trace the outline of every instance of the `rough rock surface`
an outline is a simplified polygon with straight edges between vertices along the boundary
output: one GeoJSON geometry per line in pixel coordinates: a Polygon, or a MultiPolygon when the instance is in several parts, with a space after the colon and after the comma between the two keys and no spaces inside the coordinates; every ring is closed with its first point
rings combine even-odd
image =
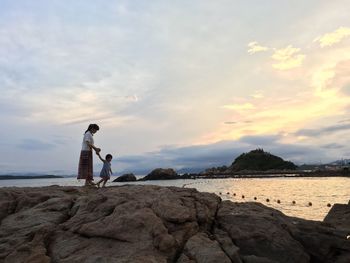
{"type": "Polygon", "coordinates": [[[120,176],[113,180],[113,182],[128,182],[135,181],[137,180],[135,175],[132,173],[127,173],[129,174],[125,174],[120,176]]]}
{"type": "Polygon", "coordinates": [[[288,217],[280,212],[257,203],[233,203],[229,201],[222,201],[216,194],[201,193],[193,189],[152,186],[130,185],[99,189],[79,187],[61,187],[57,186],[37,188],[0,188],[0,262],[133,262],[137,263],[170,262],[186,263],[231,262],[349,262],[350,256],[350,242],[346,238],[347,230],[334,228],[331,224],[288,217]]]}
{"type": "MultiPolygon", "coordinates": [[[[335,226],[336,227],[350,230],[350,200],[348,204],[337,204],[333,205],[333,206],[326,217],[325,216],[324,222],[329,223],[335,226]]],[[[350,236],[350,232],[349,230],[349,234],[350,236]]]]}
{"type": "Polygon", "coordinates": [[[174,179],[178,179],[182,178],[178,175],[174,169],[170,168],[165,169],[163,168],[158,168],[156,169],[155,169],[146,176],[140,180],[143,180],[141,181],[150,180],[161,180],[174,179]]]}

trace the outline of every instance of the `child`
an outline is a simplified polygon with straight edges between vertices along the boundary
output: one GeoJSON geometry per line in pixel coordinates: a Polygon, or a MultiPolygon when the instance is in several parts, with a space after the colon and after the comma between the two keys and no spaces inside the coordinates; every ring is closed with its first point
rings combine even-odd
{"type": "Polygon", "coordinates": [[[104,164],[102,169],[100,173],[101,180],[98,182],[96,184],[97,188],[98,186],[99,188],[102,181],[103,183],[102,187],[105,187],[106,182],[110,179],[110,175],[112,174],[111,166],[111,162],[112,158],[113,158],[111,154],[107,154],[105,158],[106,158],[105,160],[100,156],[99,152],[95,153],[98,155],[100,159],[104,164]]]}

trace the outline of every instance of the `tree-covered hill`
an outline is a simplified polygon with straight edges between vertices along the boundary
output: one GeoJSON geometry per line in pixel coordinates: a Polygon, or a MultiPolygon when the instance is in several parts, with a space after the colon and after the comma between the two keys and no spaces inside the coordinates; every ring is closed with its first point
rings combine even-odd
{"type": "Polygon", "coordinates": [[[251,151],[247,153],[244,153],[237,157],[229,168],[231,171],[252,170],[260,171],[273,170],[294,170],[298,167],[295,164],[289,161],[285,161],[281,158],[264,151],[263,149],[257,149],[251,151]]]}

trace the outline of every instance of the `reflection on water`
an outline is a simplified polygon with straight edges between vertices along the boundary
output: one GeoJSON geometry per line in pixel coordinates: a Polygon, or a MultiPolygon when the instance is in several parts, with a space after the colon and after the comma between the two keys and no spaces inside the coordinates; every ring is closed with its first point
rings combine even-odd
{"type": "Polygon", "coordinates": [[[327,205],[337,203],[348,203],[350,196],[350,178],[342,178],[273,178],[269,179],[265,178],[261,179],[230,179],[220,180],[208,183],[199,184],[196,188],[201,191],[205,191],[218,193],[222,193],[221,198],[239,202],[255,201],[253,197],[257,197],[257,201],[281,211],[286,215],[300,217],[312,220],[323,220],[330,209],[327,205]],[[269,198],[269,202],[265,201],[269,198]],[[244,195],[244,200],[241,196],[244,195]],[[312,205],[309,205],[310,201],[312,205]]]}
{"type": "MultiPolygon", "coordinates": [[[[336,177],[328,178],[278,178],[246,179],[217,179],[177,180],[153,181],[129,183],[130,184],[158,185],[165,186],[176,186],[181,187],[194,188],[204,192],[211,192],[220,195],[222,199],[227,199],[236,202],[255,202],[254,197],[257,197],[257,201],[281,211],[287,215],[299,217],[314,220],[322,220],[330,209],[326,204],[343,203],[348,203],[350,198],[350,178],[336,177]],[[313,206],[308,206],[310,201],[313,206]],[[267,198],[271,202],[266,202],[267,198]],[[244,200],[241,195],[245,196],[244,200]],[[280,203],[276,202],[280,199],[280,203]],[[295,200],[295,204],[291,203],[295,200]]],[[[74,178],[60,178],[56,179],[41,179],[19,180],[0,180],[0,187],[16,186],[21,187],[29,187],[55,185],[70,186],[79,186],[83,185],[83,181],[79,182],[74,178]]],[[[123,185],[123,183],[111,183],[108,185],[123,185]]]]}

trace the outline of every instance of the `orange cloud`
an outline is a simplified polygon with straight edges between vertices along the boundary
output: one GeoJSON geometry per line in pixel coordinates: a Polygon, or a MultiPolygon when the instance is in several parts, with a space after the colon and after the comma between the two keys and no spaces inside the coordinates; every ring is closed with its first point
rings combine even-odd
{"type": "Polygon", "coordinates": [[[273,64],[273,68],[280,70],[286,70],[296,68],[302,65],[303,62],[305,58],[305,54],[297,54],[301,51],[300,50],[299,48],[294,48],[294,47],[290,45],[283,49],[277,49],[273,55],[272,54],[272,59],[274,59],[277,63],[273,64]]]}
{"type": "Polygon", "coordinates": [[[250,42],[248,45],[249,48],[248,51],[249,54],[254,54],[258,52],[261,52],[269,50],[269,48],[264,46],[259,45],[258,42],[250,42]]]}
{"type": "Polygon", "coordinates": [[[242,111],[251,110],[255,108],[253,104],[249,103],[246,103],[242,104],[235,104],[229,105],[225,105],[221,108],[230,109],[228,110],[242,111]]]}
{"type": "Polygon", "coordinates": [[[341,41],[345,38],[349,36],[350,36],[350,28],[346,27],[341,27],[339,28],[333,32],[325,34],[315,39],[314,42],[319,42],[321,48],[331,46],[341,41]]]}

